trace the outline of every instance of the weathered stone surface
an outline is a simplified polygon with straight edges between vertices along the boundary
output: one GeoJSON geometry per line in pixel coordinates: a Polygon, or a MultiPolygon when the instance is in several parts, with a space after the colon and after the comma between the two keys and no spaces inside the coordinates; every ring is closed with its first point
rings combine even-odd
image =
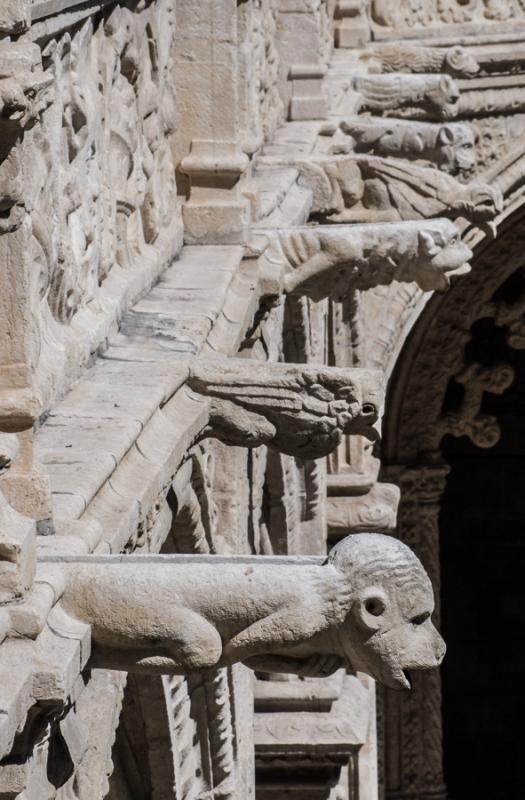
{"type": "MultiPolygon", "coordinates": [[[[373,678],[344,674],[342,658],[383,680],[404,682],[396,652],[424,635],[442,649],[428,621],[388,634],[390,608],[363,609],[358,566],[347,584],[325,554],[330,545],[357,531],[389,531],[415,546],[440,598],[438,501],[444,482],[440,445],[508,446],[498,409],[521,384],[517,354],[493,358],[493,350],[523,346],[522,249],[525,20],[522,0],[233,0],[124,2],[120,0],[6,0],[0,10],[0,669],[0,797],[36,800],[132,800],[136,795],[164,800],[379,800],[444,800],[439,672],[416,675],[412,699],[386,697],[377,732],[373,678]],[[124,690],[124,672],[89,670],[96,663],[136,670],[124,690]],[[62,574],[78,572],[61,605],[62,574]],[[387,755],[385,769],[376,760],[383,734],[387,755]],[[377,441],[378,418],[386,419],[383,444],[377,441]]],[[[372,586],[410,620],[405,572],[389,564],[372,586]]],[[[431,611],[428,583],[420,578],[421,599],[431,611]]]]}
{"type": "Polygon", "coordinates": [[[357,152],[368,152],[375,155],[400,157],[412,160],[421,160],[426,161],[451,174],[467,173],[474,168],[476,161],[476,154],[475,150],[476,136],[472,128],[464,122],[441,124],[393,119],[376,119],[370,120],[357,118],[341,122],[342,130],[355,140],[357,152]]]}
{"type": "Polygon", "coordinates": [[[404,670],[438,667],[446,648],[430,621],[434,601],[430,583],[416,556],[397,540],[380,535],[357,534],[336,546],[324,566],[288,566],[285,561],[266,566],[253,560],[250,565],[224,562],[219,576],[212,562],[200,564],[198,558],[185,565],[170,562],[170,557],[128,563],[121,558],[111,561],[72,563],[64,567],[67,585],[61,604],[68,613],[91,625],[99,664],[115,668],[176,673],[190,672],[242,661],[257,668],[311,674],[329,674],[344,664],[351,670],[360,669],[393,688],[407,688],[411,685],[404,670]]]}
{"type": "Polygon", "coordinates": [[[190,368],[189,387],[210,399],[210,421],[202,436],[213,436],[230,445],[257,447],[265,444],[282,452],[301,458],[315,459],[332,452],[345,435],[362,435],[375,441],[379,435],[376,427],[383,401],[383,388],[378,376],[372,372],[308,366],[273,364],[262,365],[254,361],[242,360],[210,360],[194,361],[190,368]]]}
{"type": "Polygon", "coordinates": [[[267,233],[269,244],[263,255],[269,290],[275,285],[275,292],[281,284],[289,294],[304,294],[317,301],[327,297],[340,301],[353,290],[366,290],[395,280],[399,282],[416,282],[424,291],[448,289],[451,275],[462,275],[469,271],[468,261],[472,254],[469,248],[459,240],[458,230],[452,222],[441,218],[421,223],[411,222],[395,225],[356,225],[348,229],[344,226],[306,227],[267,233]]]}
{"type": "MultiPolygon", "coordinates": [[[[450,176],[434,169],[416,165],[400,159],[390,159],[357,155],[336,156],[319,159],[297,160],[294,165],[300,170],[300,181],[313,191],[312,213],[334,222],[382,222],[439,217],[462,217],[479,224],[493,220],[503,210],[503,199],[500,191],[487,184],[472,183],[463,185],[450,176]]],[[[273,163],[269,157],[264,163],[273,163]]]]}

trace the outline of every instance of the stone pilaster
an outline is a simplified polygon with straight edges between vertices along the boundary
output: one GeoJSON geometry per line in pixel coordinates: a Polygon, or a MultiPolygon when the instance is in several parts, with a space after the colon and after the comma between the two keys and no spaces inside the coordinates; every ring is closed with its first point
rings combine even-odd
{"type": "Polygon", "coordinates": [[[238,20],[237,3],[232,0],[210,0],[197,4],[189,0],[177,2],[176,17],[177,25],[175,79],[177,90],[179,122],[175,136],[174,151],[178,174],[179,193],[188,196],[183,211],[186,243],[239,243],[247,240],[249,224],[249,202],[241,192],[241,177],[249,165],[249,160],[241,149],[238,20]]]}
{"type": "Polygon", "coordinates": [[[345,48],[364,47],[368,43],[370,36],[370,27],[367,15],[368,0],[338,0],[336,11],[335,42],[336,47],[345,48]]]}

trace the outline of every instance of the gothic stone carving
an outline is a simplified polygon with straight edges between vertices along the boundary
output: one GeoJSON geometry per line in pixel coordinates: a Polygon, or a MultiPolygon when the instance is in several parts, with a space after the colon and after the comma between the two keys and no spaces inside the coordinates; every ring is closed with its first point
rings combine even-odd
{"type": "Polygon", "coordinates": [[[384,44],[369,53],[372,58],[371,69],[377,64],[381,72],[410,73],[446,73],[456,77],[472,77],[481,69],[475,58],[463,47],[458,45],[446,48],[436,47],[423,47],[404,44],[384,44]]]}
{"type": "Polygon", "coordinates": [[[379,373],[365,370],[343,369],[320,366],[293,365],[229,359],[211,360],[199,359],[192,363],[188,386],[210,399],[210,421],[202,436],[214,436],[229,445],[248,447],[257,447],[264,444],[285,453],[305,459],[319,458],[332,452],[346,434],[362,434],[373,440],[379,438],[375,426],[383,400],[383,388],[379,373]]]}
{"type": "Polygon", "coordinates": [[[377,114],[390,113],[402,110],[416,110],[424,111],[431,119],[448,120],[457,116],[459,105],[460,95],[458,86],[450,76],[445,74],[417,74],[391,73],[389,74],[360,76],[353,79],[353,89],[360,94],[360,111],[369,110],[377,114]]]}
{"type": "Polygon", "coordinates": [[[401,31],[407,28],[433,27],[442,24],[452,24],[501,22],[517,16],[523,17],[523,4],[518,0],[398,0],[394,3],[389,0],[372,0],[371,15],[374,22],[379,26],[386,28],[393,28],[401,31]]]}
{"type": "Polygon", "coordinates": [[[477,223],[483,223],[493,219],[502,211],[503,203],[501,191],[487,184],[475,183],[461,184],[451,176],[434,169],[395,159],[359,156],[335,156],[327,159],[303,161],[297,164],[301,172],[301,181],[313,190],[313,211],[334,222],[385,222],[401,220],[422,219],[440,216],[453,218],[463,217],[477,223]]]}
{"type": "Polygon", "coordinates": [[[364,290],[396,281],[403,282],[416,282],[424,291],[448,289],[451,275],[461,275],[469,271],[468,261],[472,254],[469,248],[460,241],[457,229],[451,221],[437,218],[431,221],[388,224],[345,226],[327,226],[315,228],[300,227],[271,232],[268,236],[270,243],[263,256],[269,290],[278,293],[281,284],[288,293],[306,295],[316,301],[329,297],[340,301],[354,289],[364,290]]]}
{"type": "Polygon", "coordinates": [[[52,93],[50,87],[53,81],[53,76],[43,71],[41,65],[39,47],[28,42],[19,42],[15,43],[3,41],[0,45],[0,58],[2,66],[0,76],[0,114],[2,129],[16,133],[33,127],[52,100],[52,93]]]}
{"type": "Polygon", "coordinates": [[[219,571],[214,561],[199,562],[200,556],[185,564],[147,558],[139,563],[120,559],[63,565],[67,583],[62,603],[67,612],[82,621],[91,624],[96,664],[111,668],[176,674],[218,668],[239,661],[258,669],[325,675],[346,664],[348,669],[363,671],[394,689],[410,688],[407,670],[433,668],[440,664],[446,648],[430,619],[434,605],[431,584],[417,557],[401,542],[380,534],[357,534],[336,545],[325,565],[272,564],[223,562],[219,571]]]}
{"type": "Polygon", "coordinates": [[[170,2],[148,4],[137,13],[119,5],[109,10],[101,19],[88,19],[83,25],[50,41],[44,51],[55,77],[55,103],[43,120],[41,134],[32,147],[33,166],[26,191],[34,201],[32,246],[37,300],[44,328],[53,330],[52,340],[60,333],[54,321],[66,326],[78,312],[96,304],[112,271],[138,274],[150,269],[142,279],[145,284],[175,255],[182,239],[170,140],[177,123],[174,90],[170,76],[173,70],[174,4],[170,2]]]}
{"type": "Polygon", "coordinates": [[[397,157],[428,162],[445,172],[455,175],[472,171],[476,163],[476,136],[472,128],[466,123],[454,123],[440,124],[394,119],[366,119],[356,118],[343,121],[340,128],[354,140],[356,152],[365,152],[373,155],[397,157]]]}

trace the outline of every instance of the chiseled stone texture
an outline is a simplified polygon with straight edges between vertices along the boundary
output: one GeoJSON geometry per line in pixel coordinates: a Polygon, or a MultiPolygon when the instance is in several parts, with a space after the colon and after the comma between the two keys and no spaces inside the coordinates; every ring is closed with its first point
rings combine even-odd
{"type": "Polygon", "coordinates": [[[440,451],[443,436],[466,437],[477,447],[491,448],[500,440],[501,422],[484,407],[518,380],[512,364],[480,354],[477,321],[495,327],[511,348],[523,347],[523,300],[514,296],[521,244],[525,115],[525,6],[521,0],[149,0],[8,0],[0,4],[0,727],[0,798],[17,800],[283,800],[444,800],[439,671],[445,647],[437,630],[440,618],[438,510],[446,473],[440,451]],[[416,668],[411,696],[385,695],[377,731],[374,679],[406,690],[416,668]]]}

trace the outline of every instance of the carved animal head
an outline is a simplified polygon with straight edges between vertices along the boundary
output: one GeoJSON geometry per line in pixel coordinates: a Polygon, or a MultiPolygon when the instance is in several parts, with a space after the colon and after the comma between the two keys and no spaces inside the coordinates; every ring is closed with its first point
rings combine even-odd
{"type": "Polygon", "coordinates": [[[430,222],[418,231],[418,258],[408,268],[414,270],[413,278],[424,291],[438,290],[443,291],[449,288],[451,276],[466,274],[471,270],[468,261],[472,256],[472,252],[468,246],[461,241],[456,227],[450,220],[438,219],[430,222]]]}
{"type": "Polygon", "coordinates": [[[337,447],[345,434],[362,434],[374,442],[379,436],[376,426],[383,403],[384,389],[381,376],[378,371],[274,363],[270,364],[241,359],[199,360],[192,367],[189,383],[191,388],[210,398],[210,422],[204,433],[233,446],[256,447],[265,444],[280,452],[304,459],[315,459],[328,455],[337,447]]]}
{"type": "Polygon", "coordinates": [[[463,47],[458,45],[450,48],[447,52],[445,58],[445,66],[453,75],[471,77],[478,73],[480,69],[479,65],[475,58],[463,47]]]}
{"type": "Polygon", "coordinates": [[[446,649],[444,642],[430,620],[434,609],[434,598],[431,583],[420,561],[408,547],[394,538],[380,534],[365,533],[349,536],[334,547],[329,556],[329,561],[344,577],[351,587],[351,599],[345,622],[336,630],[342,652],[353,669],[365,672],[392,689],[407,689],[411,687],[408,670],[425,670],[438,667],[443,659],[446,649]]]}
{"type": "Polygon", "coordinates": [[[468,124],[462,123],[444,125],[439,129],[437,140],[436,164],[441,169],[451,174],[456,174],[460,172],[470,172],[476,164],[476,154],[475,150],[476,140],[475,132],[468,124]]]}
{"type": "Polygon", "coordinates": [[[473,183],[468,186],[468,197],[464,205],[466,214],[468,218],[475,222],[483,222],[493,220],[503,209],[503,197],[501,192],[497,187],[493,187],[487,184],[483,184],[473,183]]]}
{"type": "Polygon", "coordinates": [[[436,86],[430,89],[427,93],[427,100],[429,104],[438,117],[442,119],[451,119],[457,116],[460,96],[459,90],[457,85],[453,78],[448,75],[440,75],[436,86]]]}

